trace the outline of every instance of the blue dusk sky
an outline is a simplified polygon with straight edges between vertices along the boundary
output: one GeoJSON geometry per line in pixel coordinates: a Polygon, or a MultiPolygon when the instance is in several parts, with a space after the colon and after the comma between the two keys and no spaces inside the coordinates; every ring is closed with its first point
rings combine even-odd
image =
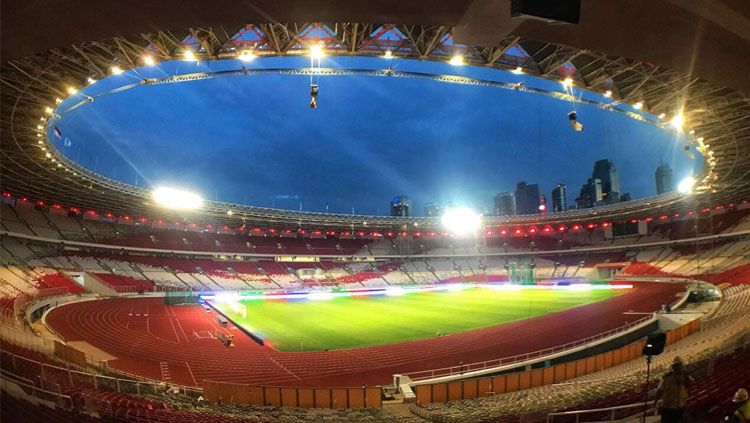
{"type": "MultiPolygon", "coordinates": [[[[424,202],[450,202],[489,211],[496,192],[513,190],[518,181],[540,184],[540,191],[548,197],[556,183],[567,184],[569,205],[591,173],[596,159],[612,159],[620,173],[621,189],[636,198],[655,194],[654,170],[662,161],[673,166],[675,182],[691,173],[694,162],[683,155],[682,144],[669,131],[591,106],[575,106],[586,129],[581,133],[571,130],[566,114],[575,107],[570,103],[547,96],[488,87],[450,84],[425,79],[360,76],[319,77],[319,108],[309,109],[310,77],[281,75],[237,76],[110,91],[149,78],[190,72],[240,68],[240,61],[227,60],[219,62],[170,62],[105,78],[81,91],[97,99],[64,113],[56,123],[63,137],[50,136],[57,148],[79,163],[106,176],[143,187],[166,185],[196,191],[208,199],[268,207],[322,211],[364,214],[387,214],[389,202],[396,193],[410,196],[415,215],[421,215],[424,202]]],[[[456,67],[441,63],[371,58],[325,57],[322,67],[381,69],[385,67],[436,74],[453,74],[500,81],[520,81],[529,86],[560,91],[560,83],[484,68],[456,67]]],[[[310,67],[309,58],[262,58],[244,65],[251,68],[310,67]]],[[[80,98],[81,93],[60,105],[58,111],[65,111],[80,98]]],[[[585,93],[584,98],[601,99],[597,94],[585,93]]]]}

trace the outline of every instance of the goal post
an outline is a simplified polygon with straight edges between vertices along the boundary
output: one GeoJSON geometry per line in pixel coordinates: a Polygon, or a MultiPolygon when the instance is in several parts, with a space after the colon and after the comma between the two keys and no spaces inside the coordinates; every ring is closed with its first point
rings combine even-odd
{"type": "Polygon", "coordinates": [[[509,263],[508,274],[509,279],[510,283],[514,284],[525,285],[535,285],[534,276],[534,272],[533,267],[530,262],[522,261],[519,262],[513,262],[509,263]]]}

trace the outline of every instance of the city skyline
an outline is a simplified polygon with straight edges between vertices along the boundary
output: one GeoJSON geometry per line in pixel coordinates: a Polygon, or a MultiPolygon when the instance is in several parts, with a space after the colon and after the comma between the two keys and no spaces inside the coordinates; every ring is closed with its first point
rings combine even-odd
{"type": "MultiPolygon", "coordinates": [[[[567,184],[559,183],[552,188],[550,197],[551,203],[547,200],[547,196],[539,190],[539,184],[519,180],[514,191],[504,191],[498,192],[493,196],[492,207],[489,213],[495,215],[508,215],[562,212],[574,208],[588,208],[625,201],[631,201],[630,193],[621,191],[621,183],[617,169],[613,160],[607,158],[595,160],[592,175],[581,187],[579,194],[572,203],[567,202],[567,184]]],[[[662,164],[657,169],[655,173],[658,195],[674,190],[672,179],[672,170],[668,165],[662,164]],[[667,191],[658,192],[661,186],[667,191]]],[[[453,203],[441,204],[435,201],[429,201],[424,204],[424,217],[439,217],[446,208],[451,207],[453,203]]],[[[407,214],[411,206],[410,198],[399,195],[394,197],[390,204],[392,217],[400,214],[394,214],[394,202],[401,198],[405,198],[407,214]]],[[[483,209],[479,212],[487,213],[487,209],[483,209]]]]}

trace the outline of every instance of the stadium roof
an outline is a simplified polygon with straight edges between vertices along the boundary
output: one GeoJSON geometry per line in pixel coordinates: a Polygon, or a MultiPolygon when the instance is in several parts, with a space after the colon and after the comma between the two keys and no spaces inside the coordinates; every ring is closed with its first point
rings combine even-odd
{"type": "MultiPolygon", "coordinates": [[[[395,57],[445,61],[459,50],[467,64],[504,69],[522,68],[528,74],[556,80],[571,76],[579,87],[599,92],[612,91],[615,100],[633,104],[642,101],[644,110],[670,116],[681,108],[689,128],[695,130],[694,145],[705,152],[704,175],[711,180],[710,189],[689,198],[674,194],[623,203],[607,207],[537,216],[498,218],[497,222],[553,222],[592,217],[615,220],[642,213],[658,214],[750,198],[750,77],[750,9],[740,0],[707,1],[582,1],[580,25],[554,25],[535,20],[510,19],[508,0],[467,1],[359,2],[335,1],[255,1],[252,6],[231,1],[205,2],[167,1],[136,7],[109,0],[78,2],[74,8],[61,2],[32,1],[2,5],[2,62],[0,187],[6,192],[72,206],[122,214],[170,217],[152,203],[146,190],[105,178],[68,161],[39,140],[37,127],[44,124],[46,108],[55,106],[55,98],[68,98],[67,88],[85,86],[87,79],[105,77],[113,65],[126,69],[143,65],[144,53],[160,61],[179,58],[187,48],[203,59],[234,57],[246,48],[265,56],[306,54],[309,42],[323,42],[329,55],[379,56],[390,50],[395,57]]],[[[285,211],[209,202],[199,215],[183,214],[173,216],[225,223],[247,222],[346,226],[395,227],[411,223],[432,224],[429,219],[339,215],[285,211]]]]}

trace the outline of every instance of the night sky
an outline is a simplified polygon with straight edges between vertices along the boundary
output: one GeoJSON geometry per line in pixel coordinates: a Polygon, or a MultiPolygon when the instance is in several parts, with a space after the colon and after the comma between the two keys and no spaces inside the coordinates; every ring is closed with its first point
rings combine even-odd
{"type": "MultiPolygon", "coordinates": [[[[156,86],[142,86],[106,95],[67,113],[55,124],[63,134],[59,139],[50,131],[54,144],[69,157],[101,174],[144,187],[166,185],[194,190],[208,199],[270,207],[323,211],[349,213],[386,215],[392,195],[403,194],[411,197],[415,215],[421,215],[425,201],[451,202],[491,211],[494,193],[513,189],[519,180],[538,184],[550,201],[550,190],[559,182],[568,186],[568,204],[572,204],[597,159],[610,158],[619,170],[622,189],[636,198],[655,194],[654,171],[661,161],[673,166],[676,181],[689,174],[694,162],[686,158],[673,134],[627,117],[588,106],[577,105],[578,115],[586,128],[581,134],[570,129],[566,115],[574,105],[545,96],[485,87],[447,84],[423,79],[372,77],[320,77],[319,108],[309,109],[309,80],[308,76],[263,76],[222,78],[156,86]]],[[[322,66],[378,69],[393,65],[394,69],[456,74],[501,81],[522,81],[530,86],[561,90],[559,83],[484,68],[456,67],[440,63],[376,59],[326,57],[322,66]]],[[[215,62],[172,62],[107,78],[82,91],[92,96],[149,77],[204,70],[239,68],[239,61],[215,62]]],[[[270,68],[310,66],[307,58],[260,58],[245,66],[270,68]]],[[[74,101],[68,99],[58,110],[66,110],[74,101]]],[[[602,98],[589,92],[585,98],[602,98]]]]}

